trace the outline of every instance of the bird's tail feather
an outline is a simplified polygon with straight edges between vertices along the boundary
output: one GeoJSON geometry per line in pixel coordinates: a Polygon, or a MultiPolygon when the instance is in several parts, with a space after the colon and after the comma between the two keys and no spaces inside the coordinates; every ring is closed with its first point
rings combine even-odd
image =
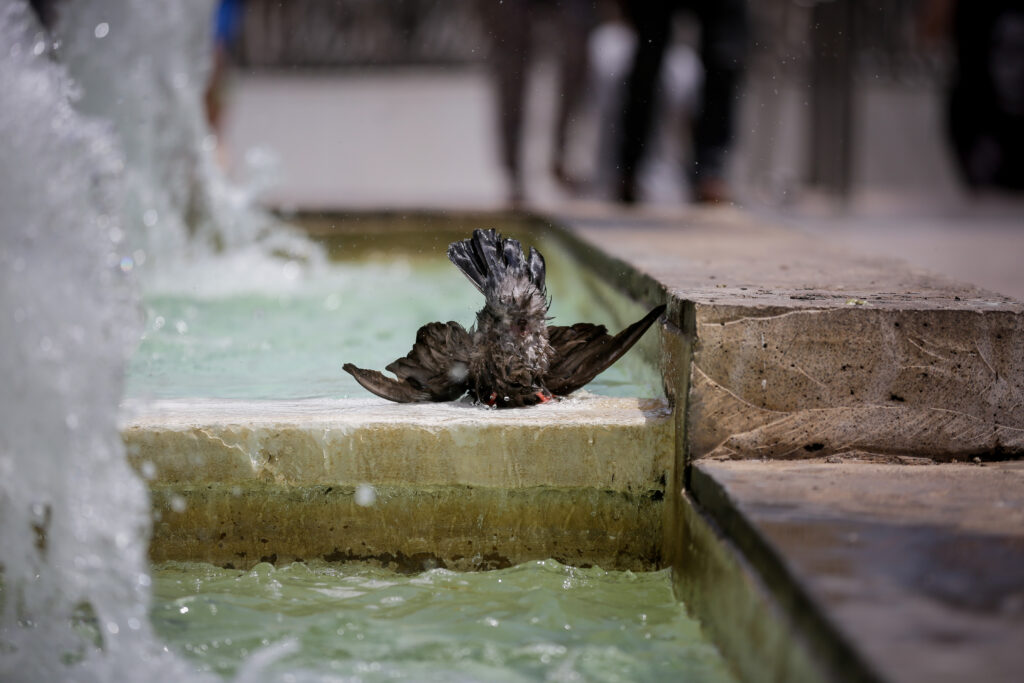
{"type": "Polygon", "coordinates": [[[541,293],[545,293],[546,270],[543,256],[531,246],[528,258],[524,257],[521,245],[517,240],[503,238],[493,229],[484,230],[476,229],[471,238],[453,243],[449,246],[448,257],[485,296],[489,296],[496,291],[499,283],[509,277],[525,277],[537,287],[541,293]]]}

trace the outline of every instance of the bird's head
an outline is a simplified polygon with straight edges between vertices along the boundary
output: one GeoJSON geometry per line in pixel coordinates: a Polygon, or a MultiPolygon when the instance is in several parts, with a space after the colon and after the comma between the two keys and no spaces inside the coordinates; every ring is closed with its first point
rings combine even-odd
{"type": "Polygon", "coordinates": [[[512,339],[524,340],[531,337],[546,337],[546,316],[549,302],[538,288],[528,281],[518,282],[510,281],[507,286],[501,287],[494,297],[488,299],[486,309],[495,326],[503,334],[512,339]]]}

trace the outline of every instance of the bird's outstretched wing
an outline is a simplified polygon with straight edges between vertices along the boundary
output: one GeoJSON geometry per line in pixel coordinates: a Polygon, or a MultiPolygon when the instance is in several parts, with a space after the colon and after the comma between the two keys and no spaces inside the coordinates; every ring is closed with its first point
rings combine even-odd
{"type": "Polygon", "coordinates": [[[660,305],[648,313],[645,317],[626,328],[613,337],[608,334],[604,326],[581,322],[571,326],[548,326],[549,343],[555,348],[555,356],[544,378],[545,386],[554,394],[564,396],[584,386],[615,362],[636,343],[648,328],[665,310],[665,305],[660,305]]]}
{"type": "Polygon", "coordinates": [[[409,353],[388,365],[386,369],[396,375],[396,379],[387,376],[378,371],[358,368],[349,362],[342,368],[351,374],[361,386],[380,397],[397,402],[449,401],[460,397],[469,387],[469,354],[471,343],[471,336],[459,323],[451,321],[447,323],[434,322],[426,324],[418,330],[415,343],[409,353]]]}

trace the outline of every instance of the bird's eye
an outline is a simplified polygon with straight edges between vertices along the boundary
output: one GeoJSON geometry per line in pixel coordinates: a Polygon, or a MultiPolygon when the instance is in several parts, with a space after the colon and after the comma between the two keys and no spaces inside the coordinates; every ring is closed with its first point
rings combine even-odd
{"type": "Polygon", "coordinates": [[[525,328],[527,324],[527,322],[525,318],[519,318],[517,321],[517,325],[521,328],[525,328]]]}

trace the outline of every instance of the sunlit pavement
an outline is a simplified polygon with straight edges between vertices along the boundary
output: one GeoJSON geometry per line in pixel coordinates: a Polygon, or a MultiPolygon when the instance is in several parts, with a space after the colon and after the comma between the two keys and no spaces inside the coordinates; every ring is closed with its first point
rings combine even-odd
{"type": "MultiPolygon", "coordinates": [[[[493,103],[486,71],[477,67],[446,71],[425,69],[363,70],[320,74],[313,72],[235,75],[231,85],[224,135],[225,156],[235,177],[243,177],[246,156],[258,162],[266,157],[250,150],[269,150],[279,161],[277,183],[261,195],[266,204],[288,208],[496,208],[504,206],[504,183],[493,133],[493,103]]],[[[859,169],[881,182],[901,177],[898,165],[905,162],[908,190],[858,192],[844,210],[838,204],[803,194],[783,205],[775,199],[750,199],[757,194],[739,184],[738,193],[746,208],[770,221],[793,226],[859,252],[903,258],[913,265],[1024,300],[1024,270],[1019,263],[1024,250],[1024,197],[988,196],[970,197],[956,186],[940,141],[918,135],[915,145],[932,145],[906,159],[895,154],[882,159],[900,131],[888,130],[866,142],[859,169]]],[[[525,138],[526,195],[529,206],[613,215],[624,209],[603,202],[581,201],[566,195],[550,176],[548,154],[552,118],[551,77],[541,68],[530,89],[525,138]]],[[[592,121],[583,121],[576,157],[590,155],[601,142],[592,121]]],[[[661,214],[686,211],[679,199],[668,196],[631,210],[661,214]]],[[[744,139],[737,154],[738,176],[750,178],[751,161],[743,156],[753,143],[744,139]]],[[[913,100],[931,119],[937,116],[928,98],[913,100]]],[[[793,153],[773,157],[779,166],[792,167],[793,153]]]]}
{"type": "Polygon", "coordinates": [[[865,199],[848,214],[822,216],[813,211],[781,211],[777,209],[754,209],[758,213],[867,255],[896,257],[918,267],[1024,301],[1024,199],[989,195],[975,198],[959,197],[949,202],[930,201],[926,198],[911,198],[893,207],[883,200],[865,199]]]}

